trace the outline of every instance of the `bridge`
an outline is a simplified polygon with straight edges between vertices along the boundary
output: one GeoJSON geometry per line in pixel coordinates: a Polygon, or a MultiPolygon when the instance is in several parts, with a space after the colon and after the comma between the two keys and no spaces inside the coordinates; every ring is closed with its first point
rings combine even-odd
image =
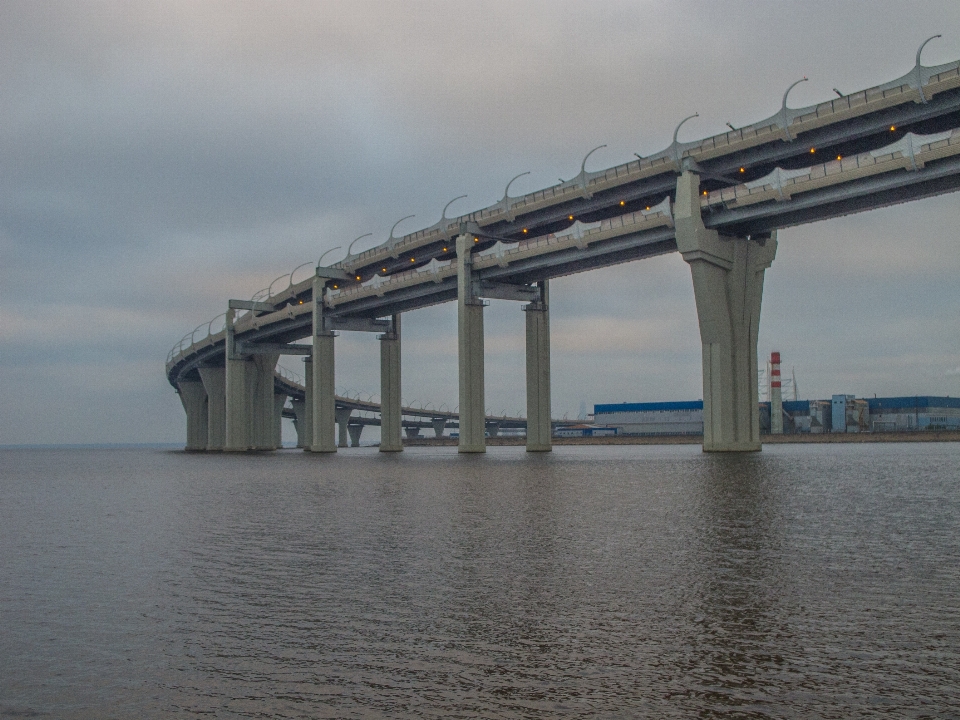
{"type": "MultiPolygon", "coordinates": [[[[274,399],[280,409],[280,414],[275,416],[274,430],[276,447],[280,447],[280,418],[292,419],[298,438],[297,447],[308,447],[309,420],[304,382],[300,375],[278,365],[274,381],[274,399]],[[289,397],[290,407],[285,406],[289,397]]],[[[381,404],[371,399],[352,398],[345,394],[335,396],[335,416],[337,428],[337,447],[351,446],[358,447],[363,429],[368,426],[381,426],[381,404]]],[[[447,410],[401,405],[401,427],[408,438],[419,438],[421,430],[431,429],[435,438],[442,437],[446,429],[459,429],[459,416],[456,410],[447,410]]],[[[485,420],[486,433],[490,436],[497,437],[501,430],[526,430],[526,418],[503,415],[488,414],[485,420]]],[[[554,426],[565,421],[553,420],[554,426]]],[[[192,449],[218,449],[205,447],[192,449]]]]}
{"type": "Polygon", "coordinates": [[[170,352],[166,365],[167,379],[178,391],[187,416],[187,449],[236,451],[277,448],[279,419],[290,396],[303,447],[317,453],[336,452],[336,423],[346,404],[335,393],[334,343],[338,332],[378,332],[381,360],[380,451],[402,451],[401,427],[410,409],[400,407],[402,314],[453,300],[458,304],[459,452],[483,452],[490,421],[484,406],[483,311],[488,297],[520,302],[526,318],[526,450],[551,450],[549,281],[554,278],[678,251],[690,266],[702,344],[705,451],[755,451],[760,449],[757,383],[757,343],[764,274],[776,258],[777,230],[955,191],[960,187],[960,61],[931,67],[922,65],[920,45],[912,71],[890,82],[802,108],[789,107],[790,84],[775,116],[701,140],[681,142],[678,133],[696,114],[680,122],[667,149],[602,171],[587,171],[588,152],[576,177],[526,195],[510,196],[511,179],[498,203],[465,215],[447,218],[448,202],[437,224],[396,237],[397,221],[385,242],[356,254],[352,242],[341,262],[303,264],[248,300],[230,300],[226,312],[185,336],[170,352]],[[277,378],[276,367],[280,354],[304,356],[306,378],[301,386],[277,378]],[[295,277],[309,266],[309,277],[295,277]]]}

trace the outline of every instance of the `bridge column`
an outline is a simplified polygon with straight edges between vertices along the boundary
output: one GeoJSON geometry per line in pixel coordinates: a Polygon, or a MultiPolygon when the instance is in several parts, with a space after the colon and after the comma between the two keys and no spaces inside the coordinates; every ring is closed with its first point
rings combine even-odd
{"type": "Polygon", "coordinates": [[[280,393],[274,392],[274,448],[282,448],[282,414],[287,398],[287,393],[280,393]]]}
{"type": "Polygon", "coordinates": [[[380,452],[401,452],[403,448],[401,434],[401,316],[397,314],[392,316],[392,326],[391,331],[380,336],[381,370],[381,431],[380,452]]]}
{"type": "Polygon", "coordinates": [[[461,234],[457,239],[458,299],[458,353],[459,375],[459,440],[458,449],[460,453],[485,453],[485,423],[483,301],[475,295],[472,258],[473,235],[461,234]]]}
{"type": "Polygon", "coordinates": [[[245,451],[251,449],[253,442],[253,391],[255,370],[252,361],[236,355],[233,324],[235,313],[232,309],[227,311],[226,318],[225,402],[225,451],[245,451]]]}
{"type": "Polygon", "coordinates": [[[348,425],[349,436],[350,438],[350,443],[352,447],[359,447],[361,435],[364,427],[363,424],[357,423],[348,425]]]}
{"type": "Polygon", "coordinates": [[[251,407],[252,437],[251,448],[257,450],[275,450],[279,446],[276,440],[278,415],[275,404],[275,373],[279,354],[258,354],[253,356],[251,363],[252,367],[251,407]]]}
{"type": "Polygon", "coordinates": [[[765,269],[771,266],[777,249],[776,233],[762,237],[742,238],[722,237],[715,231],[706,229],[702,220],[700,206],[699,175],[686,170],[678,180],[674,214],[678,250],[691,268],[702,346],[704,451],[757,451],[761,449],[759,430],[757,340],[765,269]]]}
{"type": "Polygon", "coordinates": [[[208,408],[207,395],[202,382],[198,381],[182,381],[178,383],[178,393],[186,414],[186,442],[185,451],[202,451],[207,449],[208,429],[208,408]]]}
{"type": "Polygon", "coordinates": [[[313,399],[313,380],[312,359],[309,355],[303,358],[304,366],[304,376],[305,394],[303,414],[302,419],[298,428],[298,437],[300,445],[305,451],[309,452],[313,441],[312,419],[313,399]]]}
{"type": "Polygon", "coordinates": [[[224,449],[226,438],[226,392],[225,367],[200,367],[199,372],[207,397],[208,418],[206,450],[211,451],[220,451],[224,449]]]}
{"type": "Polygon", "coordinates": [[[338,431],[338,438],[337,447],[348,447],[348,428],[349,420],[353,409],[346,407],[336,407],[335,414],[338,431]]]}
{"type": "Polygon", "coordinates": [[[305,431],[306,425],[306,408],[307,404],[305,400],[295,399],[291,399],[291,403],[295,417],[293,422],[297,435],[297,448],[303,448],[306,443],[306,435],[305,431]]]}
{"type": "Polygon", "coordinates": [[[435,436],[438,438],[442,437],[447,424],[447,418],[434,418],[431,420],[435,436]]]}
{"type": "Polygon", "coordinates": [[[322,295],[324,284],[322,278],[314,278],[313,289],[313,346],[311,368],[312,381],[311,392],[311,416],[312,434],[311,451],[324,453],[337,452],[335,423],[336,423],[334,358],[334,346],[335,332],[323,330],[323,302],[322,295]]]}
{"type": "Polygon", "coordinates": [[[495,437],[499,436],[500,427],[500,423],[495,421],[485,422],[485,433],[489,433],[490,437],[495,437]]]}
{"type": "Polygon", "coordinates": [[[416,426],[409,426],[404,429],[405,436],[409,439],[414,439],[420,437],[420,428],[416,426]]]}
{"type": "Polygon", "coordinates": [[[550,343],[549,324],[548,281],[544,280],[538,283],[540,298],[538,302],[527,304],[523,309],[526,314],[526,380],[527,414],[526,448],[527,452],[548,452],[552,450],[551,423],[550,343]]]}

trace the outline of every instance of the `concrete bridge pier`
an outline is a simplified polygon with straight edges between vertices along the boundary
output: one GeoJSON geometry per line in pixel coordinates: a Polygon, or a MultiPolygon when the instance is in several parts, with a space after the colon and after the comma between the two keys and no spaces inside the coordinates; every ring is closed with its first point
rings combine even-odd
{"type": "Polygon", "coordinates": [[[499,436],[500,428],[500,422],[490,421],[485,423],[485,434],[489,434],[490,437],[495,437],[499,436]]]}
{"type": "Polygon", "coordinates": [[[335,332],[323,330],[323,304],[322,295],[324,283],[318,276],[313,283],[313,344],[311,368],[311,423],[312,437],[310,451],[324,453],[336,452],[336,428],[334,346],[335,332]]]}
{"type": "Polygon", "coordinates": [[[291,402],[292,408],[295,416],[293,421],[297,436],[297,447],[302,449],[305,445],[306,436],[305,432],[306,422],[306,408],[307,404],[305,400],[291,398],[291,402]]]}
{"type": "Polygon", "coordinates": [[[207,397],[207,409],[208,417],[206,450],[211,451],[222,451],[226,443],[226,386],[225,367],[200,367],[199,372],[207,397]]]}
{"type": "Polygon", "coordinates": [[[420,428],[415,426],[409,426],[404,429],[405,436],[409,439],[415,439],[420,437],[420,428]]]}
{"type": "Polygon", "coordinates": [[[346,407],[337,407],[335,411],[336,420],[338,431],[338,436],[337,447],[348,447],[348,428],[349,420],[353,409],[346,407]]]}
{"type": "Polygon", "coordinates": [[[250,448],[252,431],[250,402],[251,370],[249,361],[235,355],[235,341],[233,324],[235,315],[234,310],[229,309],[226,314],[225,373],[225,436],[224,451],[245,451],[250,448]]]}
{"type": "Polygon", "coordinates": [[[274,392],[273,437],[273,443],[275,448],[282,448],[282,414],[286,401],[287,397],[286,393],[274,392]]]}
{"type": "Polygon", "coordinates": [[[309,355],[303,358],[304,366],[304,376],[305,395],[302,419],[298,418],[299,422],[298,427],[298,443],[305,451],[309,452],[313,441],[312,418],[313,392],[313,382],[312,359],[309,355]]]}
{"type": "Polygon", "coordinates": [[[181,381],[178,385],[178,392],[187,417],[187,434],[185,450],[190,451],[203,451],[207,449],[208,431],[208,408],[207,395],[202,382],[198,381],[181,381]]]}
{"type": "Polygon", "coordinates": [[[548,452],[552,451],[551,426],[550,336],[549,322],[548,281],[544,280],[538,283],[540,299],[523,307],[526,314],[526,375],[527,421],[526,446],[527,452],[548,452]]]}
{"type": "Polygon", "coordinates": [[[226,451],[271,450],[276,449],[275,438],[275,415],[273,385],[274,372],[278,355],[258,355],[251,359],[235,358],[227,361],[226,380],[226,451]]]}
{"type": "Polygon", "coordinates": [[[278,448],[279,413],[276,408],[275,373],[279,354],[257,354],[252,357],[251,387],[252,401],[250,405],[252,416],[251,450],[274,450],[278,448]]]}
{"type": "Polygon", "coordinates": [[[458,354],[459,376],[459,437],[458,452],[463,453],[485,453],[485,421],[483,300],[477,296],[473,272],[472,253],[474,242],[473,235],[461,234],[456,240],[458,277],[458,354]]]}
{"type": "Polygon", "coordinates": [[[362,423],[348,424],[348,428],[351,447],[359,447],[361,435],[364,427],[362,423]]]}
{"type": "Polygon", "coordinates": [[[436,438],[442,437],[447,424],[447,418],[433,418],[431,421],[436,438]]]}
{"type": "Polygon", "coordinates": [[[691,268],[702,346],[704,436],[703,447],[704,452],[727,451],[759,451],[761,447],[759,430],[757,340],[765,269],[771,266],[777,249],[776,233],[762,237],[724,237],[704,227],[700,207],[699,175],[686,170],[678,179],[674,215],[678,250],[691,268]]]}
{"type": "Polygon", "coordinates": [[[403,449],[401,433],[401,316],[397,314],[392,316],[391,330],[379,336],[381,368],[381,431],[380,452],[401,452],[403,449]]]}

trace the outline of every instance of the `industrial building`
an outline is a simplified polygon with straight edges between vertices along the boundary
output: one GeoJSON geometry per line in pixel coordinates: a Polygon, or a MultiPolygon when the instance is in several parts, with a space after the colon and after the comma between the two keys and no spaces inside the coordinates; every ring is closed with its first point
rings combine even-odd
{"type": "Polygon", "coordinates": [[[703,404],[700,400],[681,402],[638,403],[602,404],[594,405],[594,422],[598,425],[618,428],[618,434],[633,435],[699,435],[703,433],[703,404]]]}
{"type": "MultiPolygon", "coordinates": [[[[807,433],[901,432],[916,431],[960,430],[960,398],[927,396],[860,399],[850,395],[835,395],[829,400],[781,401],[782,432],[786,434],[807,433]]],[[[594,406],[594,424],[617,429],[619,435],[695,435],[703,433],[703,403],[699,400],[679,402],[599,404],[594,406]]],[[[761,433],[771,433],[771,402],[760,402],[761,433]]]]}

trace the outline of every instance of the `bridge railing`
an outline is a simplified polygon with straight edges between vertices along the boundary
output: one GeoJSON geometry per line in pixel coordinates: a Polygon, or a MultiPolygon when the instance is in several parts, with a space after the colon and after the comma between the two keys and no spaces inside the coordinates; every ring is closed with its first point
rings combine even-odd
{"type": "Polygon", "coordinates": [[[305,388],[304,380],[302,375],[282,365],[278,365],[276,369],[276,374],[288,383],[295,385],[301,388],[305,388]]]}

